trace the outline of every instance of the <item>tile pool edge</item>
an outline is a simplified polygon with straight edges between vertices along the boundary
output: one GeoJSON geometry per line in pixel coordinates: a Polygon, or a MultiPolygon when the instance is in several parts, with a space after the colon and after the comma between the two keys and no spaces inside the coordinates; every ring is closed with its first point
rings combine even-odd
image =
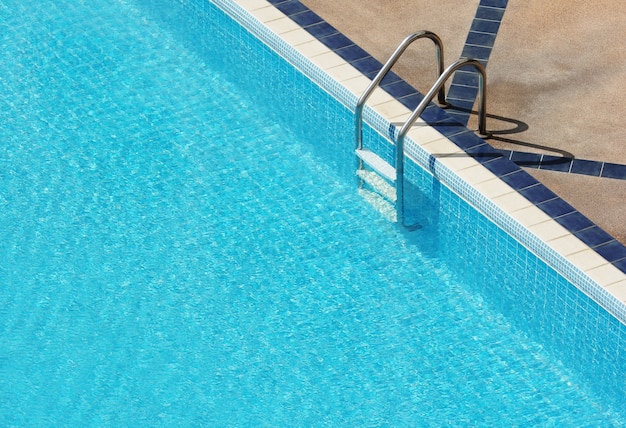
{"type": "MultiPolygon", "coordinates": [[[[519,189],[541,190],[544,185],[532,183],[524,188],[514,182],[515,178],[523,178],[523,174],[515,175],[520,168],[514,165],[506,175],[507,180],[495,174],[495,168],[477,160],[475,152],[486,149],[487,144],[466,128],[451,135],[444,135],[441,130],[420,120],[409,133],[406,142],[406,155],[423,168],[429,171],[447,186],[590,297],[626,326],[626,276],[624,268],[608,260],[553,217],[539,208],[519,189]]],[[[207,0],[218,5],[260,39],[349,109],[353,111],[358,97],[371,80],[266,0],[207,0]]],[[[393,141],[394,124],[405,121],[411,111],[391,95],[379,88],[374,93],[363,112],[364,120],[378,132],[393,141]]],[[[553,197],[550,202],[561,200],[553,197]]]]}

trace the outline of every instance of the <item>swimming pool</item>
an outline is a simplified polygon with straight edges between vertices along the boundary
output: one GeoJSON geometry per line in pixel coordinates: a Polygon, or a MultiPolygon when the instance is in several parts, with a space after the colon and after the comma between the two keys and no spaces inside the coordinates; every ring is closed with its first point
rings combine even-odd
{"type": "MultiPolygon", "coordinates": [[[[220,425],[224,426],[347,425],[488,424],[620,425],[623,421],[623,385],[615,375],[624,371],[624,326],[422,169],[412,167],[407,197],[422,202],[416,214],[423,228],[409,234],[396,228],[358,196],[353,176],[352,113],[208,2],[131,1],[51,2],[0,1],[5,58],[1,72],[2,176],[0,195],[2,328],[0,393],[2,425],[220,425]],[[508,270],[493,269],[494,260],[507,264],[508,270]]],[[[371,144],[388,144],[370,127],[365,135],[371,144]]]]}

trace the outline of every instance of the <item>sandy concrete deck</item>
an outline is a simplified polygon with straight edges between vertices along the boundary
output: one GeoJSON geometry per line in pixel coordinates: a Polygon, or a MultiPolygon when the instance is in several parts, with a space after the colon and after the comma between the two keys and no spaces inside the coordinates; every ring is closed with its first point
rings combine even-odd
{"type": "MultiPolygon", "coordinates": [[[[488,130],[509,131],[488,140],[494,147],[518,151],[570,156],[581,159],[626,164],[626,39],[626,3],[613,0],[550,2],[539,0],[510,0],[487,67],[488,115],[506,118],[512,121],[488,118],[487,125],[488,130]],[[513,120],[522,126],[512,125],[513,120]]],[[[371,0],[365,5],[362,0],[302,0],[306,5],[383,63],[406,35],[419,30],[429,30],[438,34],[444,41],[446,66],[459,57],[480,0],[420,0],[413,2],[394,0],[371,0]]],[[[602,178],[527,168],[528,172],[621,242],[626,244],[626,180],[602,178]]],[[[425,42],[410,49],[393,70],[425,94],[436,78],[434,48],[425,42]]],[[[468,126],[476,127],[474,117],[468,126]]]]}

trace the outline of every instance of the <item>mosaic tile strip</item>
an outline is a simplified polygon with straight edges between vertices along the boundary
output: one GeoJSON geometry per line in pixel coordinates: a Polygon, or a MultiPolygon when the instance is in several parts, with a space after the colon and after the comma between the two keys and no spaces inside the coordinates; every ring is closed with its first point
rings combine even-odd
{"type": "Polygon", "coordinates": [[[599,161],[572,158],[533,153],[505,150],[497,150],[503,157],[512,161],[521,167],[545,170],[590,176],[602,178],[608,178],[622,180],[626,180],[626,165],[599,161]]]}
{"type": "MultiPolygon", "coordinates": [[[[498,30],[509,0],[481,0],[478,7],[461,54],[462,57],[477,59],[486,66],[495,42],[498,30]]],[[[473,105],[478,93],[478,74],[472,69],[458,71],[453,78],[448,93],[447,99],[452,105],[448,113],[464,125],[468,123],[473,105]]]]}

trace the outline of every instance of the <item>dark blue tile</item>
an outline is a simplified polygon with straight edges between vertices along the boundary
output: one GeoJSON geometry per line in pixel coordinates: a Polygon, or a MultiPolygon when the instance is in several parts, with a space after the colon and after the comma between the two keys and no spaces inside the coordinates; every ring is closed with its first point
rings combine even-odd
{"type": "Polygon", "coordinates": [[[500,8],[506,8],[507,4],[508,4],[508,0],[481,0],[479,4],[481,5],[479,6],[486,6],[500,8]]]}
{"type": "Polygon", "coordinates": [[[276,4],[277,10],[278,9],[286,15],[291,15],[303,12],[310,10],[298,0],[296,1],[284,1],[280,3],[276,4]]]}
{"type": "Polygon", "coordinates": [[[472,70],[458,70],[455,74],[453,78],[453,83],[457,85],[461,85],[473,87],[478,87],[479,81],[479,74],[472,70]]]}
{"type": "Polygon", "coordinates": [[[520,195],[521,194],[525,197],[531,202],[536,205],[547,201],[552,200],[558,197],[556,194],[542,184],[539,184],[534,186],[529,187],[520,191],[520,195]]]}
{"type": "Polygon", "coordinates": [[[319,39],[333,35],[339,33],[336,29],[327,23],[322,21],[321,23],[305,27],[305,30],[315,37],[319,39]]]}
{"type": "Polygon", "coordinates": [[[533,153],[519,152],[513,151],[510,159],[518,165],[523,167],[534,168],[538,168],[541,160],[542,155],[540,154],[533,153]]]}
{"type": "Polygon", "coordinates": [[[370,56],[365,50],[356,45],[352,45],[335,51],[338,55],[344,59],[349,62],[353,62],[370,56]]]}
{"type": "MultiPolygon", "coordinates": [[[[462,52],[460,57],[457,61],[469,59],[477,60],[479,62],[485,67],[487,66],[487,62],[491,49],[481,47],[465,45],[462,52]],[[481,53],[486,51],[488,51],[485,56],[481,53]]],[[[455,74],[466,73],[475,73],[478,79],[480,75],[477,68],[472,64],[466,63],[455,71],[455,74]]],[[[466,85],[469,86],[478,86],[476,85],[466,85]]]]}
{"type": "Polygon", "coordinates": [[[470,32],[466,40],[466,44],[470,44],[492,48],[495,42],[496,36],[495,34],[488,33],[484,33],[470,32]]]}
{"type": "Polygon", "coordinates": [[[602,162],[592,161],[586,160],[574,159],[570,171],[571,173],[588,175],[593,176],[599,177],[600,173],[602,169],[602,162]]]}
{"type": "Polygon", "coordinates": [[[491,146],[487,144],[484,140],[477,136],[471,131],[468,131],[463,133],[458,134],[450,138],[458,147],[466,151],[484,146],[486,146],[485,149],[488,148],[492,149],[494,153],[501,154],[497,151],[493,150],[491,146]]]}
{"type": "Polygon", "coordinates": [[[377,60],[372,57],[368,57],[351,63],[354,67],[369,78],[373,79],[380,70],[382,68],[382,64],[377,60]]]}
{"type": "Polygon", "coordinates": [[[465,151],[471,157],[480,163],[484,163],[499,159],[502,159],[502,154],[495,151],[489,149],[489,147],[485,147],[485,145],[481,145],[465,151]]]}
{"type": "Polygon", "coordinates": [[[500,177],[504,181],[511,186],[514,190],[520,190],[531,186],[537,184],[537,180],[524,171],[520,170],[519,171],[500,177]]]}
{"type": "Polygon", "coordinates": [[[502,154],[502,155],[505,159],[509,159],[509,161],[511,157],[513,152],[511,150],[497,149],[496,149],[498,153],[502,154]]]}
{"type": "Polygon", "coordinates": [[[591,247],[595,247],[609,242],[615,240],[609,234],[597,226],[593,226],[593,227],[580,231],[574,234],[586,244],[591,247]]]}
{"type": "Polygon", "coordinates": [[[392,71],[389,71],[385,77],[383,79],[379,85],[383,87],[387,85],[394,84],[403,80],[396,74],[392,71]]]}
{"type": "Polygon", "coordinates": [[[500,21],[474,19],[470,28],[470,31],[490,33],[497,33],[500,25],[500,21]]]}
{"type": "Polygon", "coordinates": [[[277,5],[283,3],[289,2],[291,0],[268,0],[269,3],[273,5],[277,5]]]}
{"type": "MultiPolygon", "coordinates": [[[[444,109],[439,106],[435,103],[431,102],[428,106],[425,111],[422,115],[422,119],[423,119],[428,123],[433,126],[435,126],[439,124],[448,126],[453,124],[455,125],[459,124],[458,119],[452,114],[450,109],[444,109]]],[[[453,135],[449,131],[445,131],[444,135],[447,136],[453,135]]]]}
{"type": "Polygon", "coordinates": [[[596,252],[604,257],[607,261],[612,262],[620,260],[626,258],[626,247],[622,244],[615,240],[612,241],[594,248],[596,252]]]}
{"type": "Polygon", "coordinates": [[[501,21],[503,17],[504,13],[504,9],[489,7],[482,7],[487,5],[480,5],[478,8],[475,17],[477,19],[481,19],[493,21],[501,21]]]}
{"type": "Polygon", "coordinates": [[[380,85],[383,89],[395,98],[401,98],[410,95],[418,93],[413,87],[404,81],[401,80],[394,83],[385,85],[380,85]]]}
{"type": "Polygon", "coordinates": [[[465,126],[453,117],[448,116],[444,119],[431,124],[432,127],[443,135],[449,138],[450,136],[455,135],[466,130],[465,126]]]}
{"type": "Polygon", "coordinates": [[[442,109],[433,102],[431,102],[422,114],[421,117],[423,120],[429,124],[442,123],[440,122],[445,121],[450,118],[443,109],[442,109]]]}
{"type": "Polygon", "coordinates": [[[462,52],[462,57],[471,58],[482,60],[481,62],[483,65],[487,65],[482,61],[488,60],[492,49],[484,47],[476,46],[465,45],[462,52]]]}
{"type": "Polygon", "coordinates": [[[437,122],[440,124],[445,125],[444,131],[440,131],[444,136],[449,137],[451,134],[449,127],[452,126],[454,127],[454,133],[460,132],[455,128],[460,125],[465,127],[469,119],[469,114],[461,111],[447,110],[446,114],[449,120],[437,122]]]}
{"type": "Polygon", "coordinates": [[[419,104],[422,100],[424,98],[422,94],[418,93],[416,93],[398,99],[399,102],[410,110],[413,111],[419,104]]]}
{"type": "Polygon", "coordinates": [[[309,10],[305,12],[289,16],[290,18],[301,26],[306,27],[324,22],[324,21],[320,16],[309,10]]]}
{"type": "Polygon", "coordinates": [[[576,211],[569,214],[556,218],[555,220],[564,227],[568,230],[573,233],[586,229],[591,228],[595,225],[587,217],[576,211]]]}
{"type": "Polygon", "coordinates": [[[619,179],[626,179],[626,165],[615,164],[611,163],[605,163],[603,168],[601,177],[619,179]]]}
{"type": "Polygon", "coordinates": [[[450,106],[448,110],[450,114],[459,114],[453,110],[459,110],[463,113],[467,115],[471,112],[475,101],[472,99],[468,100],[455,98],[447,98],[446,100],[449,102],[450,106]]]}
{"type": "Polygon", "coordinates": [[[478,88],[469,86],[461,86],[453,83],[450,87],[448,91],[448,97],[453,99],[470,100],[475,100],[476,96],[478,92],[478,88]]]}
{"type": "Polygon", "coordinates": [[[563,172],[569,172],[572,163],[572,159],[570,158],[555,156],[548,155],[544,155],[540,167],[541,170],[547,170],[563,172]]]}
{"type": "Polygon", "coordinates": [[[469,119],[469,117],[471,112],[469,108],[464,108],[460,106],[455,106],[453,103],[470,103],[457,100],[451,100],[452,102],[449,101],[449,105],[446,109],[446,113],[452,118],[456,120],[461,120],[465,125],[469,119]]]}
{"type": "Polygon", "coordinates": [[[503,159],[497,159],[490,162],[484,164],[485,167],[497,176],[503,176],[511,173],[516,171],[520,171],[520,168],[516,164],[509,160],[503,159]]]}
{"type": "Polygon", "coordinates": [[[553,218],[561,217],[562,216],[576,211],[572,206],[563,200],[559,198],[557,198],[537,205],[537,207],[553,218]]]}
{"type": "Polygon", "coordinates": [[[353,46],[355,44],[351,40],[344,35],[340,33],[336,33],[329,36],[325,37],[321,40],[322,43],[331,49],[335,51],[349,46],[353,46]]]}

